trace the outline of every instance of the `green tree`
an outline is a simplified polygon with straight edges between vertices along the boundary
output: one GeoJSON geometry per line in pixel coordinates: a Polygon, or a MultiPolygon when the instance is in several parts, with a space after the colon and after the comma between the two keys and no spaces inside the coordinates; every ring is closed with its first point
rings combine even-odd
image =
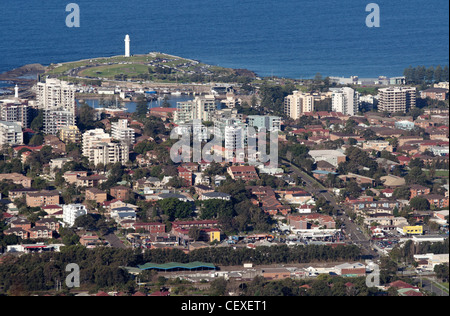
{"type": "Polygon", "coordinates": [[[141,117],[141,118],[146,116],[148,112],[148,106],[147,101],[143,95],[139,95],[137,101],[135,114],[137,117],[141,117]]]}
{"type": "Polygon", "coordinates": [[[202,202],[202,206],[201,215],[201,219],[208,219],[225,217],[226,218],[232,218],[235,214],[232,202],[223,200],[216,199],[213,199],[202,202]]]}
{"type": "Polygon", "coordinates": [[[91,129],[95,128],[95,123],[94,119],[96,116],[96,110],[90,106],[86,103],[84,103],[79,107],[77,115],[78,120],[77,121],[77,125],[81,133],[89,129],[91,129]]]}
{"type": "Polygon", "coordinates": [[[201,235],[201,229],[200,229],[197,227],[191,227],[189,230],[188,236],[194,240],[194,241],[198,241],[200,239],[201,235]]]}
{"type": "Polygon", "coordinates": [[[30,125],[30,128],[34,131],[38,131],[42,130],[44,121],[44,113],[42,109],[40,110],[39,110],[38,114],[32,121],[30,125]]]}
{"type": "Polygon", "coordinates": [[[443,70],[441,66],[442,65],[438,65],[435,69],[434,72],[434,81],[437,82],[441,82],[443,77],[443,70]]]}
{"type": "Polygon", "coordinates": [[[408,185],[415,184],[426,185],[427,183],[427,179],[426,175],[422,170],[422,168],[418,167],[413,167],[408,173],[405,177],[405,180],[408,185]]]}
{"type": "Polygon", "coordinates": [[[168,215],[169,221],[173,221],[176,219],[183,219],[191,217],[192,213],[192,204],[188,202],[181,201],[176,198],[169,198],[158,201],[158,205],[165,215],[168,215]]]}
{"type": "Polygon", "coordinates": [[[411,199],[409,205],[414,209],[420,211],[430,210],[430,204],[428,200],[420,196],[418,196],[411,199]]]}
{"type": "Polygon", "coordinates": [[[434,267],[434,271],[436,274],[437,278],[441,280],[443,282],[448,282],[449,280],[449,265],[447,264],[439,264],[434,267]]]}

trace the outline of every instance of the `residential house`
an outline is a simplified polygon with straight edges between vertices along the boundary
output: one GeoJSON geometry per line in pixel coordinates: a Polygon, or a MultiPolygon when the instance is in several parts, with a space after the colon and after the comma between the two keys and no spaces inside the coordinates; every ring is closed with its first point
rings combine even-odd
{"type": "Polygon", "coordinates": [[[43,191],[33,192],[28,192],[26,195],[26,202],[27,206],[32,207],[41,207],[47,205],[54,205],[59,204],[60,200],[60,196],[58,191],[55,190],[51,191],[45,190],[41,190],[43,191]]]}
{"type": "Polygon", "coordinates": [[[203,201],[208,200],[214,199],[218,199],[228,201],[232,200],[231,199],[231,195],[225,193],[219,192],[206,192],[201,195],[199,199],[203,201]]]}
{"type": "Polygon", "coordinates": [[[232,166],[227,168],[227,171],[233,180],[241,180],[245,182],[255,180],[259,180],[259,177],[255,168],[256,167],[250,166],[232,166]]]}
{"type": "Polygon", "coordinates": [[[110,195],[116,199],[123,200],[128,200],[130,197],[130,188],[123,186],[115,186],[110,189],[110,195]]]}
{"type": "Polygon", "coordinates": [[[166,226],[162,223],[156,222],[144,223],[146,222],[135,222],[133,225],[133,226],[136,231],[143,230],[150,233],[151,234],[156,234],[165,233],[166,226]]]}
{"type": "Polygon", "coordinates": [[[27,193],[32,192],[38,192],[38,190],[29,188],[26,188],[22,189],[15,189],[11,190],[8,192],[8,196],[11,201],[13,201],[18,198],[24,197],[27,193]]]}
{"type": "Polygon", "coordinates": [[[102,203],[106,201],[107,199],[107,193],[97,188],[93,187],[94,188],[87,188],[85,191],[85,199],[88,200],[96,201],[98,203],[102,203]]]}
{"type": "Polygon", "coordinates": [[[83,176],[79,176],[76,181],[76,185],[78,186],[85,187],[95,187],[101,184],[107,180],[107,177],[101,175],[93,174],[95,175],[83,176]]]}
{"type": "Polygon", "coordinates": [[[415,197],[423,195],[427,195],[431,193],[431,189],[427,187],[419,185],[411,185],[410,188],[410,193],[411,191],[410,198],[411,199],[415,197]]]}
{"type": "Polygon", "coordinates": [[[193,172],[190,170],[186,168],[182,167],[177,167],[178,175],[181,179],[183,179],[185,185],[188,186],[192,186],[193,182],[193,172]]]}
{"type": "Polygon", "coordinates": [[[422,195],[423,198],[427,199],[431,206],[438,208],[445,208],[449,206],[449,199],[442,195],[436,194],[428,194],[426,195],[422,195]]]}
{"type": "Polygon", "coordinates": [[[78,177],[87,176],[89,172],[85,171],[68,171],[64,173],[63,177],[68,184],[72,184],[77,183],[78,177]]]}
{"type": "Polygon", "coordinates": [[[32,179],[21,174],[17,173],[6,173],[4,174],[0,174],[0,182],[6,180],[6,181],[10,181],[15,184],[20,185],[21,185],[25,188],[31,188],[32,180],[32,179]]]}

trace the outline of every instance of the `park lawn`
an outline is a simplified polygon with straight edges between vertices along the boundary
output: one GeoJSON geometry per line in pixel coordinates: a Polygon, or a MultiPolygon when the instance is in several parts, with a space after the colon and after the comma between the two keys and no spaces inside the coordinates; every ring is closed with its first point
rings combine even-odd
{"type": "MultiPolygon", "coordinates": [[[[444,170],[438,170],[436,171],[435,172],[435,177],[445,178],[449,178],[450,171],[444,170]]],[[[424,170],[424,174],[425,172],[428,176],[429,171],[428,170],[424,170]]]]}
{"type": "Polygon", "coordinates": [[[141,64],[115,64],[113,65],[107,65],[89,68],[84,70],[79,73],[80,76],[87,77],[95,77],[112,78],[116,75],[123,74],[129,77],[135,77],[141,74],[148,74],[149,66],[141,64]]]}
{"type": "Polygon", "coordinates": [[[55,67],[47,72],[47,74],[58,75],[64,74],[66,72],[72,69],[91,64],[117,63],[125,62],[136,63],[148,63],[152,61],[156,58],[154,55],[135,55],[137,56],[126,57],[122,56],[106,57],[95,58],[78,61],[70,62],[58,65],[52,65],[55,67]]]}
{"type": "Polygon", "coordinates": [[[374,95],[378,94],[378,87],[356,87],[355,89],[360,93],[363,95],[369,94],[374,95]]]}

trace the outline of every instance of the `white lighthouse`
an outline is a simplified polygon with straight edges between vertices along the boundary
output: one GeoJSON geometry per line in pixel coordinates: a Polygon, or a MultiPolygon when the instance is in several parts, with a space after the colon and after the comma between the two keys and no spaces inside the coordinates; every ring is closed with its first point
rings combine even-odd
{"type": "Polygon", "coordinates": [[[128,34],[125,37],[125,57],[130,57],[130,38],[128,34]]]}
{"type": "Polygon", "coordinates": [[[16,84],[14,89],[15,93],[15,96],[13,97],[18,98],[19,96],[19,88],[17,84],[16,84]]]}

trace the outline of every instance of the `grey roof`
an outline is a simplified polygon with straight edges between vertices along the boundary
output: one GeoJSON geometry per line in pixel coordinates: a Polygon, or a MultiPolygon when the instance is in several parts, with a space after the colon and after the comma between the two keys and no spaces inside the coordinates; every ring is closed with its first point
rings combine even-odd
{"type": "Polygon", "coordinates": [[[219,192],[207,192],[209,193],[205,193],[202,195],[208,197],[213,198],[224,198],[231,197],[231,195],[225,193],[219,192]]]}
{"type": "Polygon", "coordinates": [[[134,212],[136,211],[132,208],[128,207],[119,207],[121,208],[116,208],[111,211],[115,212],[134,212]]]}
{"type": "Polygon", "coordinates": [[[135,217],[136,215],[136,213],[134,212],[120,212],[116,214],[121,218],[130,217],[135,217]]]}
{"type": "Polygon", "coordinates": [[[182,199],[186,199],[186,196],[180,194],[174,193],[163,193],[159,195],[159,198],[162,199],[173,198],[182,199]]]}

